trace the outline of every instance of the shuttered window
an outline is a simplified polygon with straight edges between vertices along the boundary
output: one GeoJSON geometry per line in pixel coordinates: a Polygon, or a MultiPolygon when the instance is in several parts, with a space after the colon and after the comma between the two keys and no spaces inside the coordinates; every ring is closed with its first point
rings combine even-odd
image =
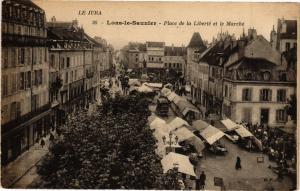
{"type": "Polygon", "coordinates": [[[287,120],[286,110],[282,109],[278,109],[280,110],[276,110],[276,121],[279,122],[286,122],[287,120]]]}
{"type": "Polygon", "coordinates": [[[260,92],[260,101],[271,101],[272,99],[271,100],[272,96],[272,92],[271,89],[261,89],[260,92]]]}
{"type": "Polygon", "coordinates": [[[244,88],[242,91],[242,101],[251,101],[252,99],[252,89],[248,88],[244,88]]]}
{"type": "Polygon", "coordinates": [[[282,89],[278,90],[277,91],[277,101],[280,102],[286,102],[286,90],[282,89]]]}

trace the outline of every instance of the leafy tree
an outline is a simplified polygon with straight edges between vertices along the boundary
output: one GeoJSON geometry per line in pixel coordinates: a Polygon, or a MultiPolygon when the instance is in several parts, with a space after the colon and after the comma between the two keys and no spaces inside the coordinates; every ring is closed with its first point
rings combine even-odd
{"type": "Polygon", "coordinates": [[[155,153],[156,141],[152,134],[153,132],[147,125],[147,118],[151,113],[148,108],[148,104],[143,96],[137,95],[135,96],[121,97],[117,97],[104,102],[103,107],[98,109],[96,113],[92,115],[88,115],[86,111],[81,111],[72,119],[68,123],[68,127],[62,133],[64,138],[56,142],[38,169],[38,172],[41,177],[41,181],[36,187],[40,188],[107,189],[162,189],[169,188],[170,184],[174,182],[174,175],[163,175],[162,167],[160,162],[161,158],[155,153]]]}
{"type": "Polygon", "coordinates": [[[286,106],[287,114],[290,115],[292,120],[296,120],[297,106],[297,104],[296,95],[291,95],[290,99],[288,99],[288,103],[290,103],[286,106]]]}

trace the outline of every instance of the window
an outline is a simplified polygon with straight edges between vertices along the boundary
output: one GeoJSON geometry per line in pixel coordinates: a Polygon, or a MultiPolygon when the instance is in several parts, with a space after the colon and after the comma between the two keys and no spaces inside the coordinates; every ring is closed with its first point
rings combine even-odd
{"type": "Polygon", "coordinates": [[[229,86],[225,85],[225,97],[228,97],[228,87],[229,86]]]}
{"type": "Polygon", "coordinates": [[[1,93],[2,91],[2,96],[4,96],[8,95],[8,76],[7,75],[3,75],[2,73],[2,81],[1,79],[2,86],[1,93]]]}
{"type": "Polygon", "coordinates": [[[165,67],[167,67],[167,63],[165,63],[165,67]]]}
{"type": "Polygon", "coordinates": [[[177,68],[179,68],[179,63],[177,63],[177,68]]]}
{"type": "Polygon", "coordinates": [[[11,93],[13,93],[17,91],[17,82],[16,78],[17,76],[16,75],[18,74],[15,73],[10,75],[11,79],[11,86],[12,90],[11,88],[11,93]]]}
{"type": "Polygon", "coordinates": [[[2,50],[2,65],[0,66],[4,66],[2,67],[6,68],[8,67],[8,49],[3,47],[2,50]]]}
{"type": "Polygon", "coordinates": [[[138,58],[137,57],[135,61],[138,62],[138,58]]]}
{"type": "Polygon", "coordinates": [[[288,41],[286,44],[286,51],[290,50],[290,43],[288,41]]]}
{"type": "Polygon", "coordinates": [[[22,72],[20,74],[20,90],[24,90],[25,88],[25,74],[26,73],[22,72]]]}
{"type": "Polygon", "coordinates": [[[32,107],[32,111],[36,111],[36,110],[39,106],[39,96],[37,95],[33,95],[32,98],[32,103],[31,101],[32,105],[31,104],[32,107]]]}
{"type": "Polygon", "coordinates": [[[279,122],[285,122],[287,119],[286,110],[282,109],[278,109],[280,110],[276,110],[276,121],[279,122]]]}
{"type": "Polygon", "coordinates": [[[270,80],[270,75],[271,77],[270,72],[263,72],[263,80],[267,81],[270,80]]]}
{"type": "Polygon", "coordinates": [[[177,64],[173,63],[173,68],[177,67],[175,65],[177,64]]]}
{"type": "Polygon", "coordinates": [[[31,86],[31,71],[28,71],[26,77],[25,88],[30,88],[31,86]]]}
{"type": "Polygon", "coordinates": [[[68,68],[70,65],[70,57],[67,57],[67,64],[66,62],[68,68]]]}
{"type": "Polygon", "coordinates": [[[48,53],[47,55],[48,52],[48,49],[46,48],[44,48],[44,61],[47,62],[48,53]]]}
{"type": "Polygon", "coordinates": [[[68,83],[69,79],[68,81],[68,72],[66,72],[65,75],[65,83],[68,83]]]}
{"type": "Polygon", "coordinates": [[[271,96],[272,92],[270,89],[263,89],[261,90],[260,91],[260,101],[271,101],[271,100],[272,94],[271,96]]]}
{"type": "Polygon", "coordinates": [[[24,48],[21,48],[20,53],[20,63],[23,64],[25,63],[25,52],[24,48]]]}
{"type": "Polygon", "coordinates": [[[171,63],[169,63],[169,67],[171,68],[171,63]]]}
{"type": "Polygon", "coordinates": [[[277,101],[280,102],[285,102],[286,100],[286,90],[282,89],[278,90],[277,91],[277,101]]]}
{"type": "Polygon", "coordinates": [[[293,47],[294,45],[294,48],[297,48],[297,43],[294,43],[293,47]]]}
{"type": "Polygon", "coordinates": [[[242,90],[242,101],[251,101],[252,99],[252,89],[248,88],[246,88],[242,90]]]}

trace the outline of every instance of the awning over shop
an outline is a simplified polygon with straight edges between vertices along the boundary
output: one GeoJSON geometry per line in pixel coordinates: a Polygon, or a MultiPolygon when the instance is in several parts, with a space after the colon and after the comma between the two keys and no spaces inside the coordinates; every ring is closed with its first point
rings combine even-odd
{"type": "Polygon", "coordinates": [[[209,126],[211,124],[209,124],[202,120],[197,120],[192,122],[192,127],[200,132],[202,132],[205,128],[209,126]]]}
{"type": "Polygon", "coordinates": [[[154,90],[149,87],[145,85],[140,86],[142,87],[138,87],[138,91],[141,92],[147,93],[154,92],[152,91],[154,90]]]}
{"type": "Polygon", "coordinates": [[[129,79],[128,84],[128,85],[133,86],[141,86],[141,84],[138,79],[129,79]]]}
{"type": "Polygon", "coordinates": [[[238,125],[238,128],[236,129],[235,130],[237,134],[243,138],[248,137],[253,137],[254,135],[244,127],[242,125],[238,125]]]}
{"type": "Polygon", "coordinates": [[[162,166],[163,168],[163,172],[165,173],[174,168],[175,167],[177,167],[179,172],[187,175],[196,176],[193,165],[190,162],[188,157],[184,155],[179,154],[172,152],[169,153],[169,154],[164,157],[161,161],[162,166]]]}
{"type": "Polygon", "coordinates": [[[176,93],[172,92],[167,96],[167,97],[169,101],[173,101],[173,99],[178,95],[176,93]]]}
{"type": "Polygon", "coordinates": [[[166,124],[166,121],[158,117],[156,117],[150,124],[150,129],[154,129],[158,127],[160,127],[166,124]]]}
{"type": "Polygon", "coordinates": [[[170,95],[172,91],[171,90],[167,88],[163,88],[161,91],[162,96],[166,96],[170,95]]]}
{"type": "Polygon", "coordinates": [[[174,133],[178,138],[178,142],[184,141],[189,139],[190,138],[195,136],[193,133],[186,128],[185,127],[181,127],[181,128],[176,129],[178,130],[173,131],[174,133]]]}
{"type": "Polygon", "coordinates": [[[162,88],[162,83],[143,83],[147,86],[153,88],[162,88]]]}
{"type": "Polygon", "coordinates": [[[167,123],[171,126],[171,130],[175,130],[177,128],[184,126],[189,126],[188,122],[182,119],[182,118],[177,117],[175,118],[169,123],[167,123]]]}
{"type": "Polygon", "coordinates": [[[174,97],[173,102],[176,104],[174,105],[179,105],[177,104],[181,101],[188,101],[186,99],[182,97],[177,95],[176,97],[175,95],[175,99],[174,97]]]}
{"type": "Polygon", "coordinates": [[[211,126],[206,127],[200,134],[210,145],[214,144],[214,143],[225,135],[224,133],[215,127],[210,125],[211,126]]]}
{"type": "Polygon", "coordinates": [[[225,120],[221,120],[221,122],[225,127],[227,130],[227,131],[231,131],[237,128],[238,128],[238,124],[237,124],[231,120],[229,119],[223,119],[225,120]]]}
{"type": "Polygon", "coordinates": [[[198,109],[193,105],[187,101],[182,100],[180,101],[179,101],[177,105],[179,109],[183,115],[184,116],[189,112],[200,113],[198,109]]]}

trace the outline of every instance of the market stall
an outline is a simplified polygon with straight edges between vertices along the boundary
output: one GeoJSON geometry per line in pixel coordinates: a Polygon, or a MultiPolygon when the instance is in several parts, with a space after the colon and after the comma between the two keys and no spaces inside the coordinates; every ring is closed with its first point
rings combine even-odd
{"type": "Polygon", "coordinates": [[[174,98],[178,95],[176,93],[172,92],[167,96],[167,98],[170,102],[174,100],[174,98]]]}
{"type": "Polygon", "coordinates": [[[174,168],[174,167],[178,169],[178,172],[183,174],[191,176],[196,177],[196,175],[194,171],[194,167],[190,162],[188,157],[184,155],[179,154],[172,152],[169,153],[169,154],[164,157],[161,161],[161,163],[163,167],[163,173],[167,173],[170,170],[174,168]]]}
{"type": "Polygon", "coordinates": [[[258,150],[262,151],[262,145],[261,141],[256,138],[252,133],[243,126],[242,125],[238,125],[238,129],[237,127],[234,131],[240,136],[239,142],[238,140],[239,144],[239,145],[249,150],[258,150]]]}
{"type": "Polygon", "coordinates": [[[221,131],[215,127],[210,125],[204,129],[200,134],[202,138],[206,141],[206,146],[208,151],[218,155],[224,155],[227,151],[227,150],[224,145],[222,145],[219,141],[225,134],[221,131]]]}
{"type": "Polygon", "coordinates": [[[187,120],[187,121],[191,121],[195,120],[200,113],[200,111],[193,105],[187,101],[182,100],[178,102],[177,106],[179,111],[183,118],[187,120]]]}
{"type": "Polygon", "coordinates": [[[176,129],[181,127],[184,126],[190,126],[187,121],[186,121],[179,117],[174,118],[171,122],[167,123],[171,126],[171,130],[176,130],[176,129]]]}
{"type": "Polygon", "coordinates": [[[172,91],[171,90],[167,88],[163,88],[161,91],[161,96],[162,96],[166,97],[172,93],[172,91]]]}
{"type": "Polygon", "coordinates": [[[202,132],[206,127],[210,126],[211,125],[202,120],[197,120],[192,122],[192,126],[195,130],[196,131],[202,132]]]}

